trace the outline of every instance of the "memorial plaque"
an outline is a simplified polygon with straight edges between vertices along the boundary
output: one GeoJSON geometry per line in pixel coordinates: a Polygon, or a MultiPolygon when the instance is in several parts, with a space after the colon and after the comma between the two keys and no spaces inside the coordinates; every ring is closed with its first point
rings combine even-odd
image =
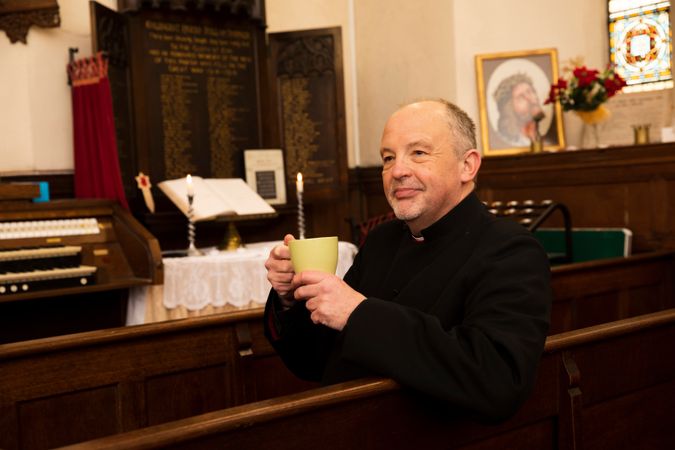
{"type": "Polygon", "coordinates": [[[344,97],[341,58],[341,39],[339,27],[317,30],[270,34],[270,42],[281,122],[282,146],[285,150],[288,185],[293,185],[297,173],[302,171],[304,182],[307,200],[339,197],[346,186],[347,174],[344,116],[344,97]]]}
{"type": "Polygon", "coordinates": [[[243,176],[242,152],[244,148],[260,146],[258,135],[258,117],[254,34],[245,27],[219,27],[215,24],[188,24],[178,18],[172,20],[142,20],[142,37],[146,78],[155,82],[146,85],[150,128],[161,132],[148,135],[153,173],[163,173],[166,179],[182,177],[187,173],[196,173],[207,177],[224,178],[243,176]]]}
{"type": "MultiPolygon", "coordinates": [[[[294,188],[297,171],[304,173],[309,233],[327,230],[344,237],[348,177],[340,28],[271,34],[266,47],[264,0],[174,0],[168,1],[118,0],[119,13],[92,3],[94,49],[106,52],[110,60],[109,76],[112,89],[119,156],[124,186],[132,211],[166,248],[181,248],[184,244],[178,237],[185,226],[184,218],[156,186],[163,180],[180,178],[189,173],[206,178],[245,178],[244,149],[280,149],[278,161],[270,167],[257,166],[248,180],[272,204],[286,204],[288,187],[294,188]],[[135,177],[140,171],[150,177],[156,206],[155,214],[149,213],[137,188],[135,177]]],[[[292,208],[286,208],[286,213],[277,230],[286,230],[295,219],[292,208]]],[[[200,239],[210,242],[222,239],[215,224],[211,236],[200,230],[200,239]]],[[[264,233],[267,240],[278,234],[266,227],[264,233]]],[[[297,196],[289,195],[292,204],[297,196]]]]}
{"type": "Polygon", "coordinates": [[[110,79],[112,88],[120,158],[125,188],[135,194],[134,177],[140,170],[149,175],[155,184],[163,180],[183,177],[189,173],[208,178],[244,178],[243,149],[263,147],[263,97],[266,93],[266,67],[258,61],[264,54],[264,20],[247,14],[261,14],[260,2],[249,1],[199,5],[187,2],[156,7],[149,3],[138,3],[137,9],[118,13],[93,3],[92,10],[96,25],[95,40],[98,48],[115,57],[119,64],[111,63],[110,79]]]}

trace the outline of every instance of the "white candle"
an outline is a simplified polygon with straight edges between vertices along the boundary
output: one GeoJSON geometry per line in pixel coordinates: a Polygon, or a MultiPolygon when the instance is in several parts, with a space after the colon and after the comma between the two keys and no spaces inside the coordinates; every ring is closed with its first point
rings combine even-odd
{"type": "Polygon", "coordinates": [[[192,178],[190,174],[188,174],[186,184],[187,182],[187,195],[190,197],[194,196],[194,188],[192,178]]]}
{"type": "Polygon", "coordinates": [[[302,174],[298,172],[296,182],[296,192],[298,203],[298,227],[299,239],[305,239],[305,223],[303,203],[303,185],[302,174]]]}

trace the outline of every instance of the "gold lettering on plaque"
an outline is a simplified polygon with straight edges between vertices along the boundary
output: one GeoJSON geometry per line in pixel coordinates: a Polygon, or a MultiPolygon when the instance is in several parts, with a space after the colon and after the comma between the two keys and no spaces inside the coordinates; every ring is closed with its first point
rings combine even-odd
{"type": "Polygon", "coordinates": [[[180,76],[164,74],[160,76],[162,116],[164,135],[164,155],[167,178],[179,178],[190,172],[194,173],[196,169],[195,164],[191,162],[190,145],[191,131],[189,127],[189,106],[191,102],[190,96],[196,93],[193,83],[187,76],[180,76]]]}
{"type": "Polygon", "coordinates": [[[224,80],[212,77],[209,77],[207,85],[207,92],[209,115],[209,120],[211,155],[211,167],[215,177],[227,176],[231,176],[234,172],[232,156],[232,152],[228,151],[233,147],[233,138],[230,124],[236,119],[233,115],[233,110],[222,106],[228,104],[228,98],[236,87],[230,85],[224,80]]]}
{"type": "Polygon", "coordinates": [[[311,100],[307,78],[290,78],[286,77],[281,79],[281,92],[284,123],[283,127],[284,135],[284,144],[286,151],[286,160],[288,175],[294,177],[297,172],[302,172],[304,177],[310,178],[319,175],[307,163],[318,150],[318,145],[314,142],[318,134],[316,125],[311,119],[307,111],[311,100]]]}
{"type": "Polygon", "coordinates": [[[247,137],[237,134],[245,120],[249,119],[253,110],[240,98],[247,94],[245,83],[249,82],[255,69],[252,54],[253,36],[249,30],[222,29],[206,26],[146,20],[145,25],[148,38],[148,60],[160,70],[160,103],[163,133],[163,150],[166,179],[183,177],[185,173],[198,171],[195,156],[208,149],[193,148],[195,139],[193,135],[194,119],[191,114],[205,103],[208,114],[208,125],[211,177],[230,177],[235,175],[234,162],[235,149],[247,148],[247,137]]]}

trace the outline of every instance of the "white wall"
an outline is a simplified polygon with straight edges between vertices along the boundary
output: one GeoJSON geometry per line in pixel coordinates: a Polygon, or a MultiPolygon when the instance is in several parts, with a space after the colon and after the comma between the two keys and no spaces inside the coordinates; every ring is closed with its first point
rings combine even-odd
{"type": "Polygon", "coordinates": [[[453,27],[453,1],[443,0],[390,0],[385,2],[377,0],[357,0],[356,5],[356,44],[359,103],[361,166],[381,165],[379,150],[381,134],[386,118],[401,104],[421,97],[435,97],[454,98],[457,91],[457,81],[455,67],[455,41],[457,37],[453,27]]]}
{"type": "MultiPolygon", "coordinates": [[[[606,21],[606,2],[602,0],[569,0],[563,3],[558,0],[417,0],[266,0],[268,31],[273,32],[338,26],[342,27],[348,152],[349,167],[378,165],[380,161],[378,149],[381,130],[386,119],[398,104],[420,97],[445,97],[463,107],[474,119],[478,120],[478,108],[474,56],[478,54],[556,47],[561,63],[573,56],[583,55],[590,67],[603,67],[608,60],[606,21]]],[[[0,149],[0,174],[52,170],[73,170],[70,89],[66,82],[67,47],[79,47],[78,57],[90,56],[91,52],[88,0],[65,0],[60,2],[62,24],[60,28],[44,29],[32,27],[28,35],[28,44],[11,44],[4,34],[0,34],[0,149]]],[[[578,138],[578,118],[565,114],[566,138],[572,143],[578,138]]],[[[117,0],[97,0],[114,10],[117,0]]]]}
{"type": "MultiPolygon", "coordinates": [[[[57,28],[47,28],[31,27],[27,37],[27,44],[17,43],[11,44],[4,33],[0,33],[0,59],[3,68],[0,72],[0,173],[73,170],[72,119],[70,89],[67,83],[66,66],[68,62],[68,47],[79,47],[78,57],[91,56],[91,45],[88,0],[69,0],[60,2],[61,27],[57,28]]],[[[98,0],[102,4],[114,8],[116,0],[98,0]]]]}

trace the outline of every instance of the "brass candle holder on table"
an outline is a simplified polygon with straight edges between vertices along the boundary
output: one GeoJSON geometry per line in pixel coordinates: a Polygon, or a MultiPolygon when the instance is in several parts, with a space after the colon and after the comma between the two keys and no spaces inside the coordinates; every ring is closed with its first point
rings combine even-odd
{"type": "Polygon", "coordinates": [[[634,137],[634,145],[642,145],[650,143],[649,133],[650,129],[650,124],[646,124],[642,125],[633,125],[634,137]]]}

